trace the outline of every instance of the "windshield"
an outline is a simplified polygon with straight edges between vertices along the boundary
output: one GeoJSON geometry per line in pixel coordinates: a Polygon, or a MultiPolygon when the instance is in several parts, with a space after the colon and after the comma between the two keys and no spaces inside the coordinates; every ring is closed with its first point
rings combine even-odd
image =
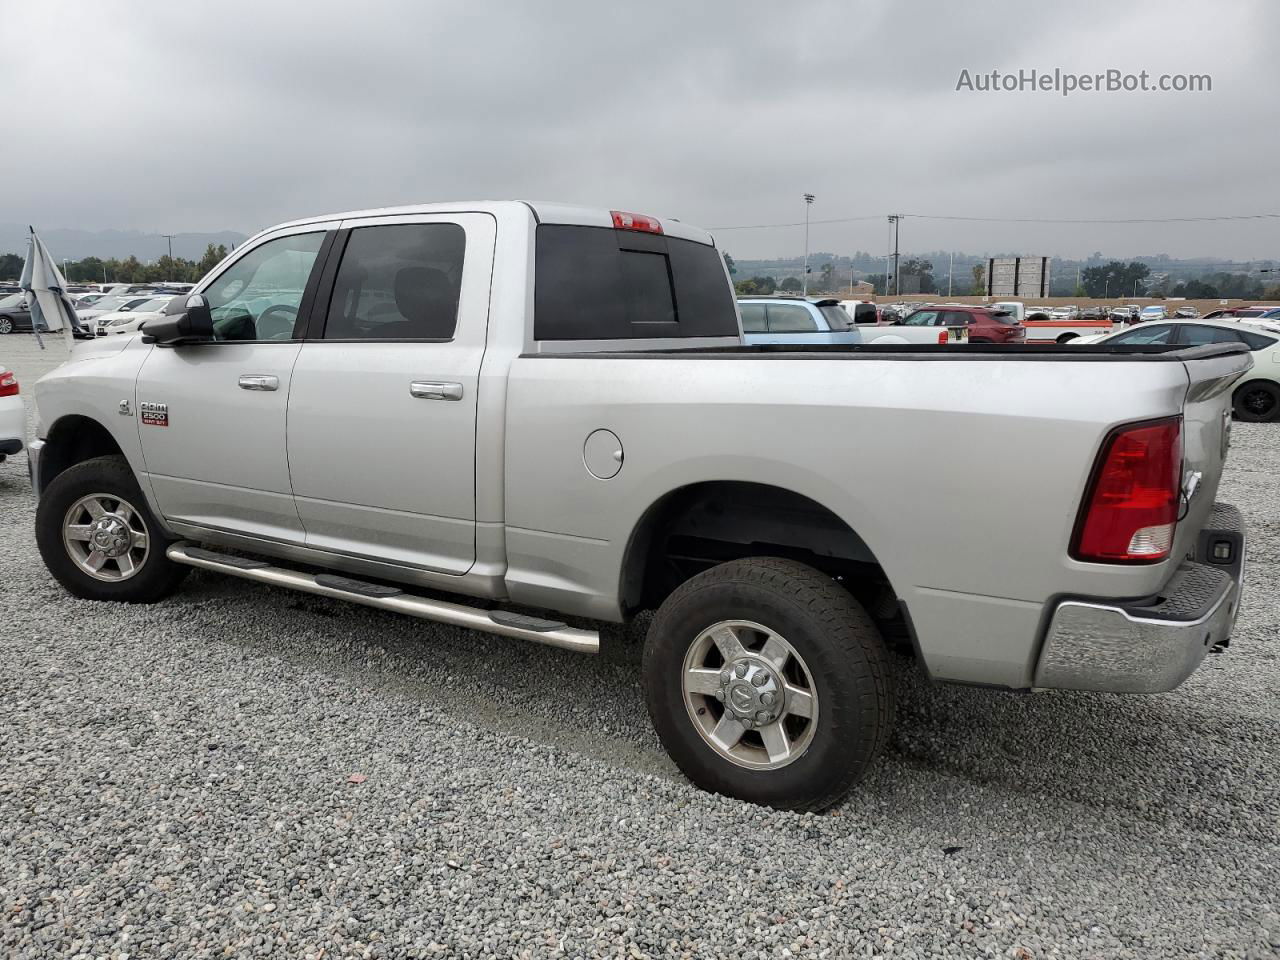
{"type": "Polygon", "coordinates": [[[851,318],[842,305],[835,304],[819,306],[819,310],[826,320],[830,330],[848,330],[851,326],[851,318]]]}

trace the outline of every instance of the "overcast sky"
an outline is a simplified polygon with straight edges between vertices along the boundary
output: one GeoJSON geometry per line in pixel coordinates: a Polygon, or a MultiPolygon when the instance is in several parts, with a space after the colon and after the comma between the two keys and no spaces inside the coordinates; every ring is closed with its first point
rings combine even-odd
{"type": "MultiPolygon", "coordinates": [[[[814,220],[871,215],[875,220],[813,227],[813,250],[884,252],[889,212],[985,217],[1158,218],[1280,213],[1276,176],[1280,131],[1280,4],[1266,0],[1102,3],[714,2],[326,2],[98,3],[6,4],[0,82],[8,134],[0,153],[0,221],[60,227],[159,231],[254,230],[281,220],[334,210],[463,198],[557,199],[676,217],[710,227],[802,221],[804,191],[815,193],[814,220]],[[957,93],[960,71],[1055,69],[1209,73],[1209,93],[957,93]]],[[[1280,256],[1280,219],[1219,223],[1100,225],[999,224],[907,219],[902,247],[1058,255],[1214,255],[1241,260],[1280,256]]],[[[739,257],[790,255],[802,251],[802,228],[719,231],[720,244],[739,257]]]]}

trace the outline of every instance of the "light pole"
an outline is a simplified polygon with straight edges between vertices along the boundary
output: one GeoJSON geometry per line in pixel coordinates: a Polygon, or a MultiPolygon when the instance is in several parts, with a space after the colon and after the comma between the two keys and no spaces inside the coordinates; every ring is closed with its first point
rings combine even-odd
{"type": "Polygon", "coordinates": [[[816,198],[812,193],[806,193],[802,195],[806,205],[805,212],[805,239],[804,268],[802,284],[802,295],[807,297],[807,288],[809,272],[809,230],[810,208],[816,198]]]}
{"type": "Polygon", "coordinates": [[[895,297],[900,295],[899,256],[899,223],[902,215],[888,215],[889,222],[893,224],[894,235],[893,264],[893,271],[894,293],[895,297]]]}
{"type": "Polygon", "coordinates": [[[173,258],[172,249],[172,240],[175,235],[162,235],[168,242],[168,255],[171,262],[173,258]]]}
{"type": "Polygon", "coordinates": [[[953,285],[952,278],[954,267],[954,252],[951,252],[948,276],[948,298],[952,298],[952,293],[953,285]]]}

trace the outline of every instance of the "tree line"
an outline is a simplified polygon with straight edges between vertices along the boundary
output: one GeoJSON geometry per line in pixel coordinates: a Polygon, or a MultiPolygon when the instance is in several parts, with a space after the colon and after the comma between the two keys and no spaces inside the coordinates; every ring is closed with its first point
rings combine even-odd
{"type": "MultiPolygon", "coordinates": [[[[59,264],[68,283],[81,284],[111,282],[147,283],[167,281],[194,283],[203,277],[228,255],[226,245],[209,243],[202,257],[197,261],[164,255],[151,263],[143,263],[132,255],[124,259],[88,257],[59,264]]],[[[0,254],[0,280],[16,280],[21,276],[25,258],[16,254],[0,254]]]]}

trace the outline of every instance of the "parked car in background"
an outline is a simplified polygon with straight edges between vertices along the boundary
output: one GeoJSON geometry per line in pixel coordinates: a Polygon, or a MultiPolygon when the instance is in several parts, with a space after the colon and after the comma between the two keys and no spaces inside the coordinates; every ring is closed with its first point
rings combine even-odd
{"type": "Polygon", "coordinates": [[[1251,305],[1226,308],[1219,310],[1212,311],[1204,315],[1204,319],[1249,318],[1259,318],[1278,307],[1270,305],[1251,305]]]}
{"type": "Polygon", "coordinates": [[[914,311],[893,325],[877,327],[871,330],[864,330],[864,342],[886,344],[905,344],[910,343],[931,344],[966,343],[969,335],[967,318],[955,319],[949,324],[943,319],[946,311],[931,306],[914,311]]]}
{"type": "Polygon", "coordinates": [[[851,300],[841,300],[840,305],[853,320],[854,324],[859,326],[866,325],[876,325],[882,323],[882,316],[877,304],[869,301],[851,300]]]}
{"type": "Polygon", "coordinates": [[[964,330],[966,336],[958,339],[972,343],[1020,343],[1026,340],[1026,328],[1016,320],[1012,313],[993,310],[985,307],[965,305],[943,305],[932,309],[918,311],[906,318],[903,325],[910,326],[918,325],[944,327],[952,331],[964,330]]]}
{"type": "Polygon", "coordinates": [[[861,343],[863,338],[849,315],[836,299],[814,299],[799,297],[751,297],[738,299],[739,312],[742,318],[743,338],[747,344],[814,343],[861,343]]]}
{"type": "Polygon", "coordinates": [[[134,332],[147,320],[161,315],[170,302],[174,299],[174,295],[164,295],[150,298],[140,303],[135,303],[126,310],[99,315],[94,320],[97,336],[124,334],[134,332]]]}
{"type": "Polygon", "coordinates": [[[77,310],[84,309],[89,309],[95,303],[107,295],[100,292],[88,292],[71,298],[73,305],[77,310]]]}
{"type": "Polygon", "coordinates": [[[1249,422],[1274,422],[1280,418],[1280,324],[1254,319],[1170,320],[1148,322],[1105,336],[1090,338],[1088,342],[1103,345],[1153,345],[1189,347],[1223,343],[1245,343],[1254,354],[1253,367],[1232,390],[1232,410],[1236,419],[1249,422]]]}
{"type": "Polygon", "coordinates": [[[19,292],[0,299],[0,335],[24,331],[31,331],[33,327],[31,315],[25,293],[19,292]]]}
{"type": "Polygon", "coordinates": [[[1040,343],[1065,343],[1081,337],[1110,332],[1114,325],[1110,316],[1084,317],[1076,306],[1049,307],[1031,307],[1023,321],[1027,342],[1040,343]]]}
{"type": "Polygon", "coordinates": [[[91,328],[96,326],[98,318],[109,313],[129,312],[156,297],[153,293],[149,292],[145,295],[127,294],[115,294],[103,297],[91,304],[88,308],[83,310],[77,309],[76,313],[80,321],[91,328]]]}
{"type": "Polygon", "coordinates": [[[24,403],[21,397],[18,381],[12,371],[8,370],[3,360],[0,360],[0,462],[22,450],[25,443],[26,429],[26,416],[24,403]]]}
{"type": "Polygon", "coordinates": [[[1174,312],[1174,317],[1178,319],[1195,319],[1200,317],[1199,310],[1193,306],[1185,306],[1177,308],[1174,312]]]}
{"type": "Polygon", "coordinates": [[[1149,305],[1141,308],[1139,319],[1140,322],[1149,322],[1167,319],[1168,316],[1166,308],[1162,305],[1149,305]]]}

